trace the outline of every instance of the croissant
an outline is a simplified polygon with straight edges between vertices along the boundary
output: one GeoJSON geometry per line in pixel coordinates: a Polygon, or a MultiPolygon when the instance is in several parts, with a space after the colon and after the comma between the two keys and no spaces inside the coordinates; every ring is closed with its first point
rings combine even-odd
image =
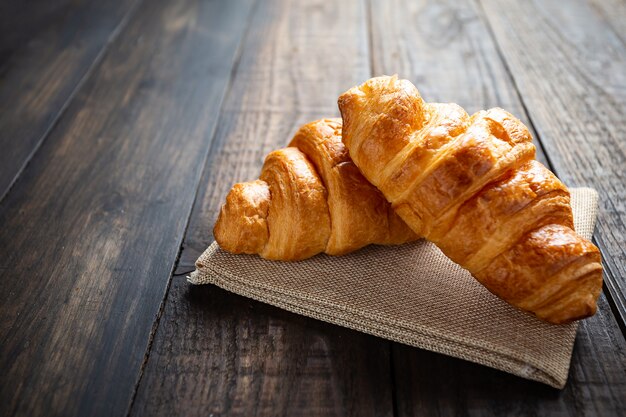
{"type": "Polygon", "coordinates": [[[537,317],[552,323],[564,323],[594,315],[602,284],[602,270],[600,253],[597,247],[575,233],[568,189],[553,173],[535,159],[535,150],[529,131],[521,121],[499,107],[469,115],[457,104],[425,103],[414,85],[395,76],[373,78],[341,95],[338,102],[343,120],[343,140],[354,162],[369,181],[379,189],[404,221],[418,234],[433,242],[452,260],[465,268],[490,291],[515,307],[534,313],[537,317]]]}
{"type": "Polygon", "coordinates": [[[418,238],[391,208],[380,192],[365,179],[351,160],[341,139],[341,119],[323,119],[301,126],[287,148],[271,152],[266,157],[259,180],[235,184],[228,194],[214,228],[214,236],[221,248],[233,253],[258,254],[266,259],[292,261],[304,259],[322,252],[332,255],[340,255],[356,250],[369,244],[401,244],[418,238]]]}

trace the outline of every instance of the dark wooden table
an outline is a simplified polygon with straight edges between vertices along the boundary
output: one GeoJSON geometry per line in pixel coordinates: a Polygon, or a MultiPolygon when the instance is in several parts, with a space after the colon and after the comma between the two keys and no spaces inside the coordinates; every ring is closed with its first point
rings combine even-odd
{"type": "Polygon", "coordinates": [[[1,416],[346,415],[363,416],[544,415],[626,416],[626,113],[626,4],[623,0],[519,1],[514,0],[410,1],[245,0],[229,1],[165,0],[12,0],[0,2],[0,412],[1,416]],[[374,75],[396,73],[413,81],[429,101],[456,101],[471,111],[500,105],[522,118],[533,131],[541,158],[570,186],[592,186],[600,193],[600,211],[594,239],[604,255],[605,287],[596,316],[580,324],[568,384],[563,392],[484,367],[297,316],[211,287],[189,288],[184,275],[212,239],[210,229],[226,192],[234,182],[256,178],[266,152],[284,145],[300,124],[324,116],[337,115],[336,98],[340,92],[374,75]]]}

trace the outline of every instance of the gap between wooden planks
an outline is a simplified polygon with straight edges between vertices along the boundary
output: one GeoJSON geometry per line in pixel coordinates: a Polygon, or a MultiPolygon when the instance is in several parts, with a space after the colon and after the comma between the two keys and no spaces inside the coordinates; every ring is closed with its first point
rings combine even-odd
{"type": "Polygon", "coordinates": [[[0,61],[2,65],[2,81],[0,85],[0,183],[0,202],[49,133],[81,86],[101,60],[109,45],[126,24],[140,0],[118,0],[103,2],[93,0],[52,2],[41,0],[26,3],[14,0],[3,3],[0,15],[0,61]]]}

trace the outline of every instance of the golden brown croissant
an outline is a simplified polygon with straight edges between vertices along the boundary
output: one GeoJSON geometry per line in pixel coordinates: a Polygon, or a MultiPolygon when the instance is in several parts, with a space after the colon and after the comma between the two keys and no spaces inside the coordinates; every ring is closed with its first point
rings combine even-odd
{"type": "Polygon", "coordinates": [[[227,197],[214,228],[215,239],[222,248],[233,253],[259,254],[264,258],[278,260],[301,260],[322,252],[333,255],[341,255],[370,244],[399,244],[418,238],[395,213],[379,191],[364,178],[350,159],[341,139],[341,119],[324,119],[307,124],[300,128],[287,148],[272,152],[266,157],[259,180],[234,185],[227,197]]]}
{"type": "Polygon", "coordinates": [[[470,271],[474,277],[493,293],[513,305],[552,323],[563,323],[593,315],[602,285],[602,270],[599,250],[590,242],[574,233],[568,189],[545,167],[535,160],[535,149],[529,132],[522,122],[502,109],[495,108],[469,116],[458,104],[425,103],[412,83],[393,77],[375,77],[339,96],[339,106],[343,119],[343,139],[354,162],[369,181],[379,189],[406,223],[418,234],[433,242],[451,259],[470,271]]]}

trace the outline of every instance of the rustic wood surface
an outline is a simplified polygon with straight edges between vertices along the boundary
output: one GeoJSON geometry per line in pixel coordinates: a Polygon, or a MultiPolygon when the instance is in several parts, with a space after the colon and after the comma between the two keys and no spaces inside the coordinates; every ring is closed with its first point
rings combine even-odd
{"type": "Polygon", "coordinates": [[[62,1],[36,0],[31,2],[9,1],[0,2],[0,147],[0,201],[58,118],[79,86],[106,51],[106,46],[124,26],[138,0],[115,0],[102,2],[97,0],[62,1]]]}
{"type": "Polygon", "coordinates": [[[0,415],[40,416],[279,415],[361,416],[458,415],[626,415],[626,243],[624,154],[626,87],[626,2],[591,0],[517,2],[489,0],[436,1],[152,0],[26,2],[11,0],[0,4],[0,275],[0,415]],[[211,240],[211,226],[226,192],[234,182],[256,178],[266,152],[285,145],[300,124],[322,116],[337,116],[336,96],[353,85],[381,73],[395,73],[414,82],[428,101],[456,101],[471,111],[496,105],[508,109],[527,123],[535,135],[539,158],[571,186],[592,186],[600,192],[601,211],[595,237],[604,255],[606,288],[597,315],[580,325],[567,387],[560,391],[488,368],[298,316],[212,287],[189,288],[183,276],[211,240]]]}
{"type": "Polygon", "coordinates": [[[153,3],[144,2],[74,99],[0,207],[0,252],[2,256],[0,303],[3,312],[0,318],[0,366],[3,382],[0,386],[1,415],[38,415],[117,416],[126,414],[138,380],[151,333],[175,263],[215,123],[236,48],[248,14],[249,2],[203,2],[162,0],[153,3]]]}

